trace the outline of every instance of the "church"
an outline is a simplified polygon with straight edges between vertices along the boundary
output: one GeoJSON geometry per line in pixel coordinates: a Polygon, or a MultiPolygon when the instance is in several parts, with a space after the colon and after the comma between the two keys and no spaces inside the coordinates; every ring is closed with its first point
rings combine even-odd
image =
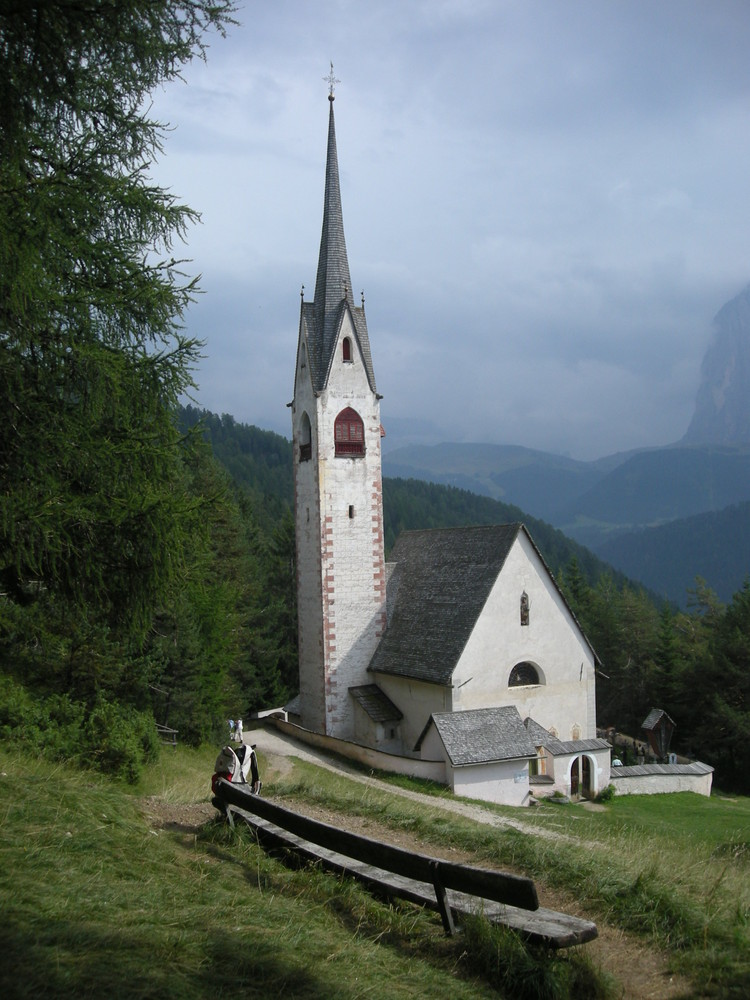
{"type": "Polygon", "coordinates": [[[458,794],[520,806],[551,793],[593,796],[609,784],[610,745],[596,736],[595,684],[598,659],[524,524],[406,532],[399,537],[386,564],[384,547],[380,408],[363,295],[355,302],[344,235],[331,75],[323,221],[313,302],[302,298],[291,410],[294,465],[300,691],[287,716],[304,731],[335,743],[341,753],[356,757],[366,750],[386,770],[391,760],[409,773],[434,774],[458,794]]]}

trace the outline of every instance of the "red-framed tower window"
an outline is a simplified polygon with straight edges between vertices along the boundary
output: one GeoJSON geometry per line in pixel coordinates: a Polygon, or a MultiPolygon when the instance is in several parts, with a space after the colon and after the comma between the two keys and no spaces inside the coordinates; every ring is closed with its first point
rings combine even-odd
{"type": "Polygon", "coordinates": [[[354,409],[347,407],[337,415],[334,426],[335,454],[340,456],[364,455],[364,427],[362,419],[354,409]]]}

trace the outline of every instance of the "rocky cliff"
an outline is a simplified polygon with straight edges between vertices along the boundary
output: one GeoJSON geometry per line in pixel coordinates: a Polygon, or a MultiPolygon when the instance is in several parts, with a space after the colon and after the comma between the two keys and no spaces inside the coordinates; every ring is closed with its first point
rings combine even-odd
{"type": "Polygon", "coordinates": [[[742,292],[724,306],[715,317],[713,325],[714,332],[712,341],[702,363],[701,380],[697,395],[694,416],[682,441],[686,444],[705,444],[734,445],[750,443],[750,284],[742,292]]]}

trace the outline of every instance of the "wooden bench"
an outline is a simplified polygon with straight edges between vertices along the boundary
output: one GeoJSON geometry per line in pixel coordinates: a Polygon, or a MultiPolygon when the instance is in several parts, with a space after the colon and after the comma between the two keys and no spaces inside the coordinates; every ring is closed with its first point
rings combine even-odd
{"type": "Polygon", "coordinates": [[[399,848],[311,819],[249,792],[248,786],[233,784],[222,779],[217,782],[213,803],[232,823],[237,816],[254,830],[260,843],[269,850],[283,851],[333,872],[354,877],[380,895],[405,899],[440,912],[446,934],[456,933],[456,919],[469,914],[479,914],[491,921],[513,929],[529,942],[557,949],[582,944],[597,937],[597,928],[592,922],[539,907],[536,887],[531,879],[502,872],[449,862],[399,848]]]}

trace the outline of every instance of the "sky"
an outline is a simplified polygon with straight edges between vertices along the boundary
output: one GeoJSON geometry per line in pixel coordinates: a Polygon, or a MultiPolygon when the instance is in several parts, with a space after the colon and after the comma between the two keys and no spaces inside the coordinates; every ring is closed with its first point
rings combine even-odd
{"type": "Polygon", "coordinates": [[[330,61],[337,79],[335,114],[345,234],[354,293],[363,291],[387,450],[409,441],[514,444],[589,460],[616,452],[677,442],[689,425],[714,315],[750,281],[750,3],[744,0],[301,0],[243,1],[228,38],[212,37],[207,62],[190,63],[183,76],[154,95],[153,115],[172,126],[152,177],[202,214],[181,250],[204,291],[185,317],[186,333],[206,341],[194,400],[202,407],[288,436],[302,284],[308,301],[313,297],[322,219],[330,61]]]}

